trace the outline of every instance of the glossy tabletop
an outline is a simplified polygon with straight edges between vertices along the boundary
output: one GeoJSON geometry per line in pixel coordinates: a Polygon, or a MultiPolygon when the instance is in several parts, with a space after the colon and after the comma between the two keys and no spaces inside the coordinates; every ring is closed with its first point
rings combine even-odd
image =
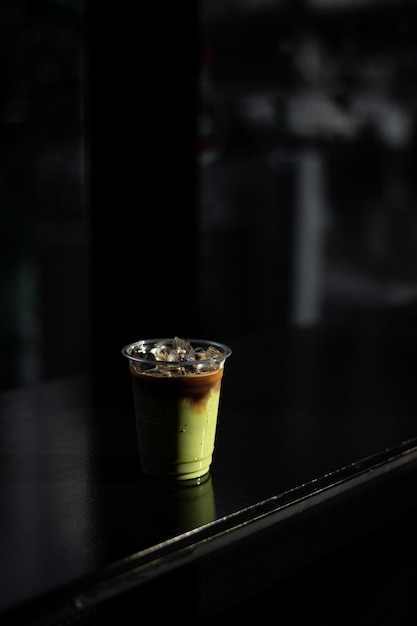
{"type": "MultiPolygon", "coordinates": [[[[304,508],[319,498],[326,498],[403,463],[414,462],[417,455],[417,423],[411,383],[400,372],[387,397],[372,401],[336,400],[343,392],[341,379],[332,373],[331,359],[314,384],[333,384],[326,401],[314,404],[312,390],[300,384],[302,377],[312,382],[316,370],[300,371],[307,362],[288,363],[278,385],[272,361],[253,378],[247,370],[246,346],[236,345],[225,371],[214,460],[209,477],[201,485],[186,486],[157,480],[144,475],[140,467],[130,392],[120,396],[120,406],[105,408],[92,401],[89,376],[56,380],[26,388],[7,391],[0,395],[1,422],[0,489],[0,555],[2,576],[0,611],[6,615],[20,605],[67,591],[75,606],[99,600],[100,593],[117,592],[117,584],[124,585],[130,570],[141,571],[141,577],[154,576],[192,545],[215,550],[216,538],[225,541],[232,531],[241,530],[256,519],[290,516],[300,502],[304,508]],[[410,402],[400,401],[398,394],[401,390],[410,402]]],[[[291,347],[293,359],[297,348],[291,347]]]]}

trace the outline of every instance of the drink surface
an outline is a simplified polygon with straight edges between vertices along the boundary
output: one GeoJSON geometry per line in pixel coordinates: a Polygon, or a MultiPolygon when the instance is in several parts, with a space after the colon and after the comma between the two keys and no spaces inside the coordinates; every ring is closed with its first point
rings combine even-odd
{"type": "Polygon", "coordinates": [[[170,377],[176,377],[205,374],[219,369],[223,364],[225,359],[230,353],[230,348],[221,344],[214,344],[203,340],[191,342],[177,337],[171,339],[162,339],[142,340],[128,346],[122,351],[130,360],[130,365],[139,373],[147,374],[151,376],[170,377]]]}

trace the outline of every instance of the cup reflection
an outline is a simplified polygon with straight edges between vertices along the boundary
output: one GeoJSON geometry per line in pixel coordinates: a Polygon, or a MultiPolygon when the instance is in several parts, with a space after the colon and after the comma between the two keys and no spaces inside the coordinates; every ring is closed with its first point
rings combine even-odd
{"type": "Polygon", "coordinates": [[[214,493],[210,472],[199,484],[190,484],[182,483],[173,485],[171,495],[176,525],[179,532],[186,532],[212,522],[216,519],[216,513],[214,493]]]}

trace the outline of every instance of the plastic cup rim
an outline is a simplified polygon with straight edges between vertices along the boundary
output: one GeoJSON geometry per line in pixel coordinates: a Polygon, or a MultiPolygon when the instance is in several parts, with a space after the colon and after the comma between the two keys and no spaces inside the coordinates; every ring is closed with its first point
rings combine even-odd
{"type": "MultiPolygon", "coordinates": [[[[206,359],[201,359],[197,361],[198,365],[225,361],[232,353],[231,348],[227,345],[217,341],[213,341],[205,339],[187,338],[186,340],[192,345],[196,347],[200,346],[205,347],[212,346],[221,350],[222,354],[206,359]]],[[[147,358],[132,354],[128,352],[135,346],[140,343],[149,344],[154,344],[162,342],[172,342],[175,337],[159,337],[161,338],[139,339],[124,346],[121,351],[122,355],[133,361],[148,364],[146,363],[151,363],[155,364],[155,361],[147,358]]],[[[170,361],[168,362],[170,366],[184,366],[187,364],[195,364],[197,360],[185,360],[181,361],[170,361]]]]}

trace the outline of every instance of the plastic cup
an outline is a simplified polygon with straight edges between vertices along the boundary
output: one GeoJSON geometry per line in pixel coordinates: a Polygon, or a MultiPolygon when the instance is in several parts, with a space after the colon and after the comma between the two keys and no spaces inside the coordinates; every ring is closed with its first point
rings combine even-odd
{"type": "Polygon", "coordinates": [[[158,338],[141,340],[123,347],[122,354],[128,359],[133,391],[133,396],[139,452],[143,469],[147,474],[164,479],[183,480],[199,480],[209,472],[214,451],[221,387],[225,361],[231,355],[231,349],[226,345],[216,342],[192,338],[186,342],[197,352],[191,359],[187,354],[169,361],[155,359],[150,350],[156,346],[166,346],[170,350],[177,338],[158,338]]]}

